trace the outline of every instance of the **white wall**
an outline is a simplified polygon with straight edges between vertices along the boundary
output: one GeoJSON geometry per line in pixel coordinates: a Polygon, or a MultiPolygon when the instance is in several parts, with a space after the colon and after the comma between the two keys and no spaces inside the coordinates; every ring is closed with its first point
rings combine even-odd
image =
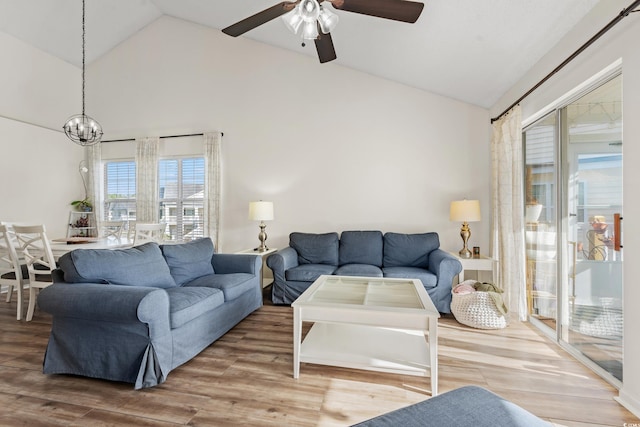
{"type": "MultiPolygon", "coordinates": [[[[470,243],[489,251],[490,157],[488,146],[488,114],[487,110],[334,65],[242,38],[231,38],[215,30],[164,16],[89,66],[89,88],[100,101],[95,111],[105,130],[105,139],[223,130],[223,251],[235,251],[257,245],[258,226],[247,219],[249,201],[262,199],[274,201],[276,219],[267,225],[269,246],[284,247],[291,231],[321,232],[360,229],[407,232],[438,231],[445,249],[460,250],[459,224],[448,222],[449,201],[466,197],[481,199],[485,220],[471,225],[473,233],[470,243]]],[[[103,152],[122,153],[105,142],[103,152]]]]}
{"type": "MultiPolygon", "coordinates": [[[[624,211],[623,215],[624,275],[624,321],[625,327],[623,357],[624,371],[623,386],[620,392],[620,401],[636,415],[640,417],[640,337],[635,331],[634,326],[640,324],[640,311],[635,307],[640,300],[640,289],[637,285],[637,279],[640,275],[640,264],[634,261],[640,253],[640,199],[636,198],[639,175],[637,164],[640,157],[640,53],[637,42],[640,38],[640,23],[638,14],[631,14],[572,62],[564,69],[521,103],[525,119],[621,58],[623,74],[623,134],[624,148],[623,171],[624,211]]],[[[492,118],[499,113],[566,58],[627,6],[628,0],[610,0],[599,4],[594,10],[547,55],[491,109],[492,118]]]]}
{"type": "Polygon", "coordinates": [[[61,129],[68,116],[78,113],[81,108],[81,87],[80,70],[7,35],[0,32],[0,50],[3,60],[0,72],[0,156],[0,220],[10,222],[44,223],[50,237],[65,237],[71,200],[83,197],[84,192],[78,170],[78,164],[83,154],[83,149],[67,140],[61,129]]]}

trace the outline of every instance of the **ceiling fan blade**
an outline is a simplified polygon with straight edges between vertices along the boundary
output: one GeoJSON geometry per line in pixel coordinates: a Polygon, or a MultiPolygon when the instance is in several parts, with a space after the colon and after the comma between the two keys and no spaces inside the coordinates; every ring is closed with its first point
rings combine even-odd
{"type": "Polygon", "coordinates": [[[419,17],[424,7],[424,3],[404,0],[333,0],[331,2],[333,7],[337,9],[382,18],[411,23],[415,23],[419,17]]]}
{"type": "Polygon", "coordinates": [[[332,39],[330,32],[325,34],[320,32],[319,36],[314,40],[320,63],[325,63],[336,59],[337,58],[332,39]]]}
{"type": "Polygon", "coordinates": [[[276,18],[292,10],[300,0],[294,2],[284,1],[240,21],[222,30],[225,34],[236,37],[276,18]]]}

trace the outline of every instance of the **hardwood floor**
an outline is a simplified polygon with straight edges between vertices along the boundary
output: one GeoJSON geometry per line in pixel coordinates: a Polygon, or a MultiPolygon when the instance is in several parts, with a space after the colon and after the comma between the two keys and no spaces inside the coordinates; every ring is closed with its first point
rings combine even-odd
{"type": "MultiPolygon", "coordinates": [[[[292,379],[292,308],[265,305],[189,362],[170,373],[165,384],[149,389],[134,391],[132,385],[65,375],[46,376],[41,373],[42,361],[50,328],[50,316],[37,310],[33,322],[15,321],[15,302],[6,304],[3,297],[0,307],[0,426],[26,426],[72,425],[79,426],[131,425],[142,426],[250,426],[345,426],[429,398],[429,378],[387,374],[303,364],[299,380],[292,379]]],[[[441,393],[469,384],[483,386],[551,422],[568,426],[619,426],[640,421],[612,399],[618,392],[545,338],[528,324],[514,324],[500,331],[475,330],[459,324],[449,315],[439,322],[439,384],[441,393]]]]}

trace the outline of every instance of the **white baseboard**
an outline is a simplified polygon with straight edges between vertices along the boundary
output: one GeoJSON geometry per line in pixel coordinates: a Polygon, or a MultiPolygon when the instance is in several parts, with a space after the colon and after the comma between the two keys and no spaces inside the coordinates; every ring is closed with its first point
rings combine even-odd
{"type": "Polygon", "coordinates": [[[614,398],[614,399],[637,417],[640,418],[640,400],[639,400],[625,392],[622,388],[619,393],[619,396],[614,398]]]}

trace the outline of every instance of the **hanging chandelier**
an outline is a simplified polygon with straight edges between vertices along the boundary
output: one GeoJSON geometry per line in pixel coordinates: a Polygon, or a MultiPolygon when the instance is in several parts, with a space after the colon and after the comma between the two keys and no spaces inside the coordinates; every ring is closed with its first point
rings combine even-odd
{"type": "Polygon", "coordinates": [[[98,122],[85,114],[85,0],[82,3],[82,113],[71,116],[63,126],[66,136],[73,142],[82,146],[86,146],[93,145],[100,142],[103,134],[102,128],[98,122]]]}
{"type": "Polygon", "coordinates": [[[297,35],[301,30],[301,35],[304,40],[312,40],[317,38],[319,34],[318,25],[323,34],[329,33],[334,29],[338,22],[338,16],[319,4],[317,0],[303,0],[292,10],[281,17],[288,29],[297,35]]]}

